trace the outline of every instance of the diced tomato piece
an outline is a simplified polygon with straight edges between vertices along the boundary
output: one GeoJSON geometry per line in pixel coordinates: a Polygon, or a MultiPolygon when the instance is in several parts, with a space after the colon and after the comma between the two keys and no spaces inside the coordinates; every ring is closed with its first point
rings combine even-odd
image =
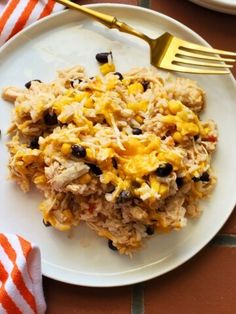
{"type": "Polygon", "coordinates": [[[216,142],[217,141],[217,137],[212,135],[211,135],[207,137],[207,140],[211,142],[216,142]]]}

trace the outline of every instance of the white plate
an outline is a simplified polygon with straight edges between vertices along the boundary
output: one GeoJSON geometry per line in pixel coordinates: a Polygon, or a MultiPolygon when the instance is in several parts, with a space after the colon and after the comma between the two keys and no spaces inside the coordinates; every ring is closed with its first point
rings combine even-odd
{"type": "MultiPolygon", "coordinates": [[[[37,209],[40,197],[36,192],[24,195],[15,184],[6,180],[8,155],[5,146],[7,139],[5,133],[10,122],[11,105],[1,100],[0,107],[0,123],[3,135],[0,144],[0,154],[1,158],[0,169],[0,197],[1,201],[0,220],[0,231],[17,233],[38,244],[42,253],[42,267],[44,275],[62,281],[80,285],[101,287],[126,285],[146,280],[160,275],[178,266],[189,259],[208,243],[226,221],[234,206],[236,199],[235,189],[236,185],[236,165],[235,161],[236,151],[235,141],[236,129],[236,108],[235,104],[236,90],[232,76],[187,76],[195,78],[206,91],[208,107],[204,116],[213,118],[218,124],[220,135],[219,146],[214,162],[214,166],[219,178],[217,186],[212,196],[209,200],[202,203],[204,211],[200,219],[190,221],[187,227],[181,231],[155,237],[146,243],[145,247],[130,259],[108,249],[106,240],[98,237],[84,225],[77,229],[72,237],[51,228],[45,228],[42,223],[41,215],[37,209]]],[[[54,78],[57,69],[77,64],[84,64],[90,75],[99,70],[94,56],[98,52],[112,49],[118,72],[122,72],[136,66],[149,66],[149,51],[147,46],[143,41],[115,30],[109,30],[88,18],[74,11],[66,11],[40,21],[17,36],[0,50],[0,88],[6,85],[14,85],[23,86],[26,81],[39,78],[44,81],[48,81],[54,78]]],[[[183,25],[164,15],[138,7],[109,4],[96,4],[91,7],[114,15],[152,36],[168,31],[176,35],[201,44],[205,43],[199,36],[183,25]]]]}
{"type": "Polygon", "coordinates": [[[201,6],[217,11],[230,14],[236,14],[236,0],[189,0],[201,6]]]}

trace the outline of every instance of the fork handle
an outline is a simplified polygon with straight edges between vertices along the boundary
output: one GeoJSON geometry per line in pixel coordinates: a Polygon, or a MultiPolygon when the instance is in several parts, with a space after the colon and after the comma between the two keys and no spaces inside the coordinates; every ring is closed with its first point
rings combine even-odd
{"type": "Polygon", "coordinates": [[[105,25],[106,27],[111,28],[115,28],[122,32],[130,34],[142,39],[149,43],[150,43],[151,39],[149,37],[123,22],[118,20],[115,16],[113,16],[93,10],[75,3],[71,1],[67,0],[55,0],[55,1],[72,9],[78,10],[79,11],[95,19],[99,22],[105,25]]]}

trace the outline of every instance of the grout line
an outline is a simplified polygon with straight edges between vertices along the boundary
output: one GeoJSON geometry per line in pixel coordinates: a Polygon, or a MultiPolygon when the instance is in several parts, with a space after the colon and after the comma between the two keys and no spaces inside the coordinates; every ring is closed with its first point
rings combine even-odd
{"type": "Polygon", "coordinates": [[[151,8],[151,2],[150,4],[151,0],[139,0],[138,3],[139,6],[146,8],[151,8]]]}
{"type": "Polygon", "coordinates": [[[133,286],[132,293],[131,310],[131,314],[144,314],[144,296],[143,285],[141,284],[137,284],[133,286]]]}
{"type": "Polygon", "coordinates": [[[236,247],[236,235],[230,234],[232,235],[218,235],[212,240],[211,244],[214,245],[230,247],[236,247]]]}

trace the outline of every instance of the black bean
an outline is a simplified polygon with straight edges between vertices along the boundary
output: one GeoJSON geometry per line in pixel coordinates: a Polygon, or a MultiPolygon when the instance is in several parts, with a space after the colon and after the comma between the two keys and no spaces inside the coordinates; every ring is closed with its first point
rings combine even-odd
{"type": "Polygon", "coordinates": [[[210,177],[208,173],[206,172],[205,172],[200,176],[200,180],[204,182],[209,182],[210,181],[210,177]]]}
{"type": "Polygon", "coordinates": [[[119,78],[119,80],[123,80],[123,75],[119,72],[115,72],[114,75],[117,75],[119,78]]]}
{"type": "Polygon", "coordinates": [[[56,113],[52,112],[49,112],[45,114],[44,117],[44,121],[46,125],[54,125],[58,123],[57,117],[56,113]]]}
{"type": "Polygon", "coordinates": [[[172,164],[168,163],[164,163],[162,164],[157,168],[156,172],[157,176],[161,177],[165,177],[169,175],[172,172],[173,168],[172,164]]]}
{"type": "Polygon", "coordinates": [[[140,188],[141,187],[141,183],[137,182],[138,181],[133,181],[132,184],[133,187],[136,188],[140,188]]]}
{"type": "Polygon", "coordinates": [[[112,164],[115,169],[118,169],[118,165],[117,161],[115,157],[112,157],[112,164]]]}
{"type": "Polygon", "coordinates": [[[193,178],[192,176],[192,180],[195,182],[199,182],[200,181],[200,177],[198,177],[194,176],[193,178]]]}
{"type": "Polygon", "coordinates": [[[97,166],[94,164],[87,164],[90,168],[90,169],[94,174],[98,176],[102,174],[102,170],[97,166]]]}
{"type": "Polygon", "coordinates": [[[114,246],[113,241],[109,239],[108,242],[108,246],[111,250],[116,251],[118,250],[116,246],[114,246]]]}
{"type": "Polygon", "coordinates": [[[115,186],[113,184],[109,183],[110,184],[107,184],[106,188],[106,192],[109,193],[113,193],[115,189],[115,186]]]}
{"type": "Polygon", "coordinates": [[[42,81],[37,79],[33,80],[32,80],[26,83],[25,86],[28,90],[31,86],[31,83],[34,81],[38,81],[36,82],[42,83],[42,81]]]}
{"type": "Polygon", "coordinates": [[[108,62],[108,56],[111,55],[112,57],[112,53],[110,52],[104,52],[96,54],[96,59],[99,63],[104,64],[108,62]]]}
{"type": "Polygon", "coordinates": [[[132,195],[131,195],[130,191],[126,190],[123,190],[119,195],[117,199],[117,203],[123,203],[131,200],[132,199],[132,195]]]}
{"type": "Polygon", "coordinates": [[[80,79],[73,79],[75,80],[70,80],[70,84],[72,88],[74,88],[74,84],[77,83],[78,84],[82,82],[82,80],[80,79]]]}
{"type": "Polygon", "coordinates": [[[138,135],[142,134],[142,130],[138,128],[133,128],[132,131],[133,136],[134,135],[138,135]]]}
{"type": "Polygon", "coordinates": [[[156,232],[155,231],[153,226],[147,226],[146,228],[146,232],[148,235],[152,235],[156,232]]]}
{"type": "Polygon", "coordinates": [[[177,177],[176,180],[177,187],[180,188],[184,185],[184,179],[181,177],[177,177]]]}
{"type": "Polygon", "coordinates": [[[148,89],[150,85],[149,86],[150,82],[146,81],[143,81],[142,84],[144,91],[144,92],[148,89]]]}
{"type": "Polygon", "coordinates": [[[71,146],[72,151],[72,155],[78,158],[84,158],[86,155],[86,149],[81,145],[80,145],[75,144],[71,146]]]}
{"type": "Polygon", "coordinates": [[[45,227],[47,227],[51,226],[51,223],[47,221],[46,221],[43,219],[42,221],[45,227]]]}
{"type": "Polygon", "coordinates": [[[30,143],[29,148],[34,149],[38,149],[39,147],[39,143],[38,142],[39,138],[37,137],[36,137],[32,139],[30,143]]]}

